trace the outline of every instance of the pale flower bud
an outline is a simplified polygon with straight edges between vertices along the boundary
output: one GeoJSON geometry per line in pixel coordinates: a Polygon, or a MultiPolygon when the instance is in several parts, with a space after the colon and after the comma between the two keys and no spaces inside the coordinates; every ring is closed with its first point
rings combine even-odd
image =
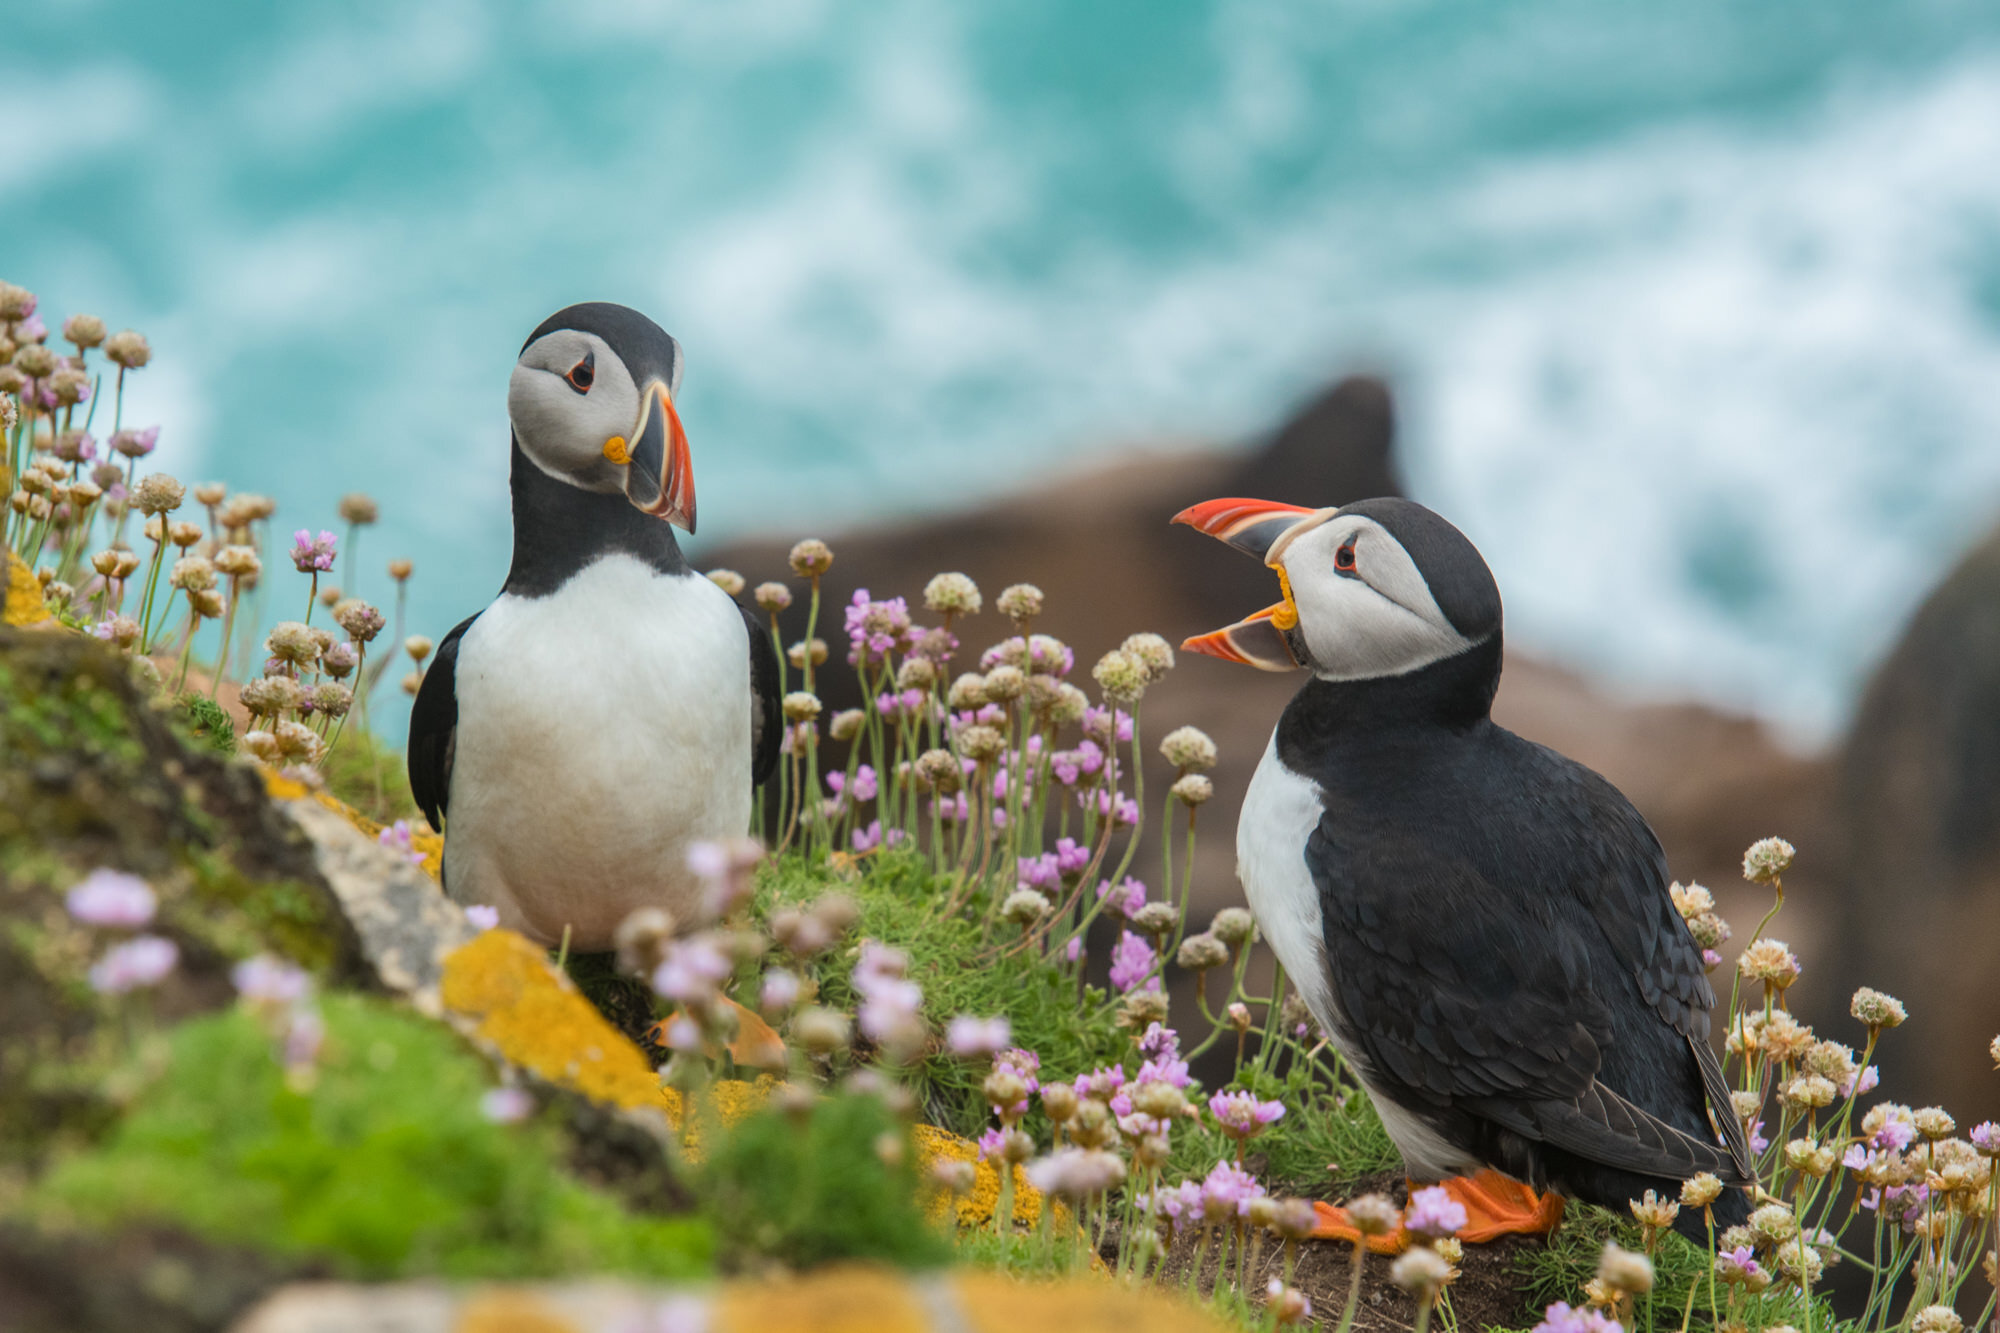
{"type": "Polygon", "coordinates": [[[1178,779],[1170,788],[1171,795],[1189,807],[1198,806],[1207,802],[1214,794],[1213,782],[1204,774],[1190,773],[1178,779]]]}
{"type": "Polygon", "coordinates": [[[1033,585],[1024,583],[1011,586],[1002,591],[995,603],[999,612],[1019,625],[1042,612],[1044,601],[1043,591],[1033,585]]]}
{"type": "Polygon", "coordinates": [[[730,596],[735,597],[742,593],[746,585],[746,581],[742,575],[734,570],[717,569],[707,572],[708,579],[730,596]]]}
{"type": "Polygon", "coordinates": [[[1170,764],[1183,773],[1203,772],[1214,767],[1218,757],[1216,744],[1206,733],[1192,726],[1183,726],[1169,733],[1161,742],[1160,752],[1170,764]]]}
{"type": "Polygon", "coordinates": [[[933,577],[926,586],[924,592],[924,604],[930,612],[949,616],[977,614],[982,608],[982,596],[974,581],[962,573],[942,573],[933,577]]]}
{"type": "Polygon", "coordinates": [[[833,554],[825,542],[817,539],[806,539],[795,544],[788,556],[790,567],[797,576],[816,578],[825,574],[833,562],[833,554]]]}
{"type": "Polygon", "coordinates": [[[756,586],[753,595],[753,600],[760,609],[771,614],[781,612],[790,606],[792,599],[791,591],[781,582],[766,582],[756,586]]]}

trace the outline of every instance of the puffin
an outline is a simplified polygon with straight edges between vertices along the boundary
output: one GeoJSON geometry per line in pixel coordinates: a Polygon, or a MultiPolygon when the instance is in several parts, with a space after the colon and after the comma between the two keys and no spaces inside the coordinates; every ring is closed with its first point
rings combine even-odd
{"type": "Polygon", "coordinates": [[[684,926],[702,913],[703,884],[687,856],[698,842],[742,838],[750,832],[753,792],[776,768],[782,728],[776,653],[747,608],[688,564],[673,530],[695,531],[696,505],[688,442],[675,404],[684,365],[680,344],[644,314],[616,303],[583,303],[553,313],[527,336],[510,380],[512,564],[497,598],[445,635],[413,702],[407,770],[415,801],[444,839],[442,878],[451,900],[496,908],[499,923],[541,943],[590,952],[612,949],[617,928],[636,909],[658,906],[684,926]]]}
{"type": "MultiPolygon", "coordinates": [[[[1279,719],[1244,797],[1237,830],[1238,874],[1250,906],[1294,986],[1371,1100],[1414,1182],[1440,1182],[1468,1211],[1464,1240],[1553,1230],[1567,1196],[1622,1212],[1649,1189],[1671,1200],[1689,1177],[1710,1172],[1726,1186],[1711,1207],[1718,1230],[1748,1219],[1751,1157],[1709,1036],[1714,999],[1699,947],[1671,902],[1664,853],[1646,822],[1614,785],[1577,762],[1498,726],[1489,715],[1502,670],[1502,602],[1494,576],[1473,543],[1438,513],[1405,498],[1376,498],[1320,510],[1239,497],[1196,504],[1173,519],[1259,559],[1276,574],[1283,600],[1231,626],[1186,640],[1186,650],[1261,669],[1310,673],[1279,719]]],[[[1356,1239],[1343,1210],[1322,1205],[1319,1235],[1356,1239]]],[[[1701,1209],[1683,1209],[1674,1225],[1695,1240],[1707,1235],[1701,1209]]],[[[1370,1243],[1389,1251],[1409,1243],[1397,1233],[1370,1243]]]]}

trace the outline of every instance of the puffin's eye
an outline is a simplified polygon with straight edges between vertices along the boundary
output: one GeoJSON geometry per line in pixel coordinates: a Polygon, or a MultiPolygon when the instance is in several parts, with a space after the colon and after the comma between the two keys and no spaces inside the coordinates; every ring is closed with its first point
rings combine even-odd
{"type": "Polygon", "coordinates": [[[1336,552],[1334,563],[1337,572],[1349,576],[1354,576],[1356,572],[1355,548],[1356,538],[1351,537],[1336,552]]]}
{"type": "Polygon", "coordinates": [[[564,378],[577,393],[587,393],[594,382],[594,352],[588,354],[572,368],[564,378]]]}

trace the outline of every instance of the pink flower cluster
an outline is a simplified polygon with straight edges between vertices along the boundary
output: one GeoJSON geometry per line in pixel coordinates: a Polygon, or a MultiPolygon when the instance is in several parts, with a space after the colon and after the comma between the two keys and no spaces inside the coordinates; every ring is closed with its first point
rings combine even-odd
{"type": "Polygon", "coordinates": [[[858,666],[879,664],[893,652],[907,652],[914,643],[913,627],[905,598],[899,597],[879,602],[871,599],[866,589],[858,589],[845,613],[845,628],[850,640],[849,663],[858,666]]]}
{"type": "Polygon", "coordinates": [[[315,538],[308,529],[296,530],[290,555],[296,569],[303,573],[322,573],[332,571],[335,565],[337,550],[337,538],[332,532],[321,530],[315,538]]]}
{"type": "Polygon", "coordinates": [[[157,899],[151,887],[139,877],[100,867],[67,892],[65,902],[70,916],[83,923],[96,926],[135,928],[150,924],[156,911],[157,899]]]}

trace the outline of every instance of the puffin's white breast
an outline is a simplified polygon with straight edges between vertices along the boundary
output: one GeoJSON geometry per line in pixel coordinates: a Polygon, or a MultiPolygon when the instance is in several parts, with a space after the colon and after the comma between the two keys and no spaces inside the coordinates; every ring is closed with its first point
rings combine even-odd
{"type": "Polygon", "coordinates": [[[1247,898],[1269,944],[1325,1033],[1363,1084],[1413,1177],[1436,1180],[1477,1166],[1477,1162],[1370,1085],[1370,1068],[1353,1043],[1334,988],[1325,953],[1320,895],[1306,860],[1306,844],[1325,814],[1318,784],[1287,767],[1279,757],[1275,730],[1246,793],[1238,824],[1238,873],[1247,898]]]}
{"type": "Polygon", "coordinates": [[[686,850],[696,840],[740,836],[748,830],[751,802],[751,695],[747,627],[735,603],[705,576],[660,574],[636,559],[619,554],[597,561],[546,598],[501,597],[476,620],[461,640],[455,679],[458,723],[447,823],[447,876],[453,899],[499,907],[503,922],[551,944],[569,927],[575,949],[607,948],[618,922],[641,905],[663,906],[685,922],[696,912],[700,885],[685,867],[686,850]]]}

